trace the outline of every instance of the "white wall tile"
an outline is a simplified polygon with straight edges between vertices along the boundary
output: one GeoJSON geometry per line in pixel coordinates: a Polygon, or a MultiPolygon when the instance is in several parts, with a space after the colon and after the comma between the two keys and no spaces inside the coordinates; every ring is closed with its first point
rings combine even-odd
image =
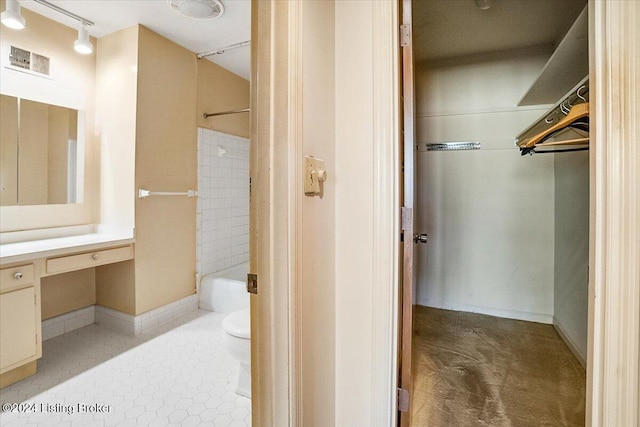
{"type": "Polygon", "coordinates": [[[249,151],[250,145],[248,139],[200,128],[198,132],[199,136],[198,147],[198,213],[197,222],[198,226],[197,241],[197,269],[201,276],[224,269],[248,259],[248,245],[245,253],[241,252],[248,240],[249,226],[249,151]],[[224,156],[218,157],[218,146],[222,146],[226,151],[224,156]]]}

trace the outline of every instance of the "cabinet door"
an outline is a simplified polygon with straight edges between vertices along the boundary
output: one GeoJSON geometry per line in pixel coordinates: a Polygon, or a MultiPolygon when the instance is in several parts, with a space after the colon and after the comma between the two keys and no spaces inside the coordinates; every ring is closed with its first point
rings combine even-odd
{"type": "Polygon", "coordinates": [[[31,287],[6,293],[0,295],[0,369],[7,367],[28,358],[35,356],[37,351],[36,338],[36,316],[35,291],[34,287],[31,287]]]}

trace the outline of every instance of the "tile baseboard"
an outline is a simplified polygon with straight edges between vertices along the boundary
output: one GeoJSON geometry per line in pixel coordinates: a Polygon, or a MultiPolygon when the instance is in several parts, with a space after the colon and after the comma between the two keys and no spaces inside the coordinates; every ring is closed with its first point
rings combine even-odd
{"type": "Polygon", "coordinates": [[[57,316],[42,321],[42,340],[44,341],[61,335],[94,323],[95,323],[95,305],[90,306],[57,316]]]}
{"type": "Polygon", "coordinates": [[[134,336],[151,331],[190,312],[198,309],[198,295],[194,294],[137,316],[124,313],[105,307],[97,305],[96,307],[95,322],[101,325],[120,332],[127,335],[134,336]]]}
{"type": "Polygon", "coordinates": [[[42,321],[42,340],[45,341],[91,324],[96,323],[127,335],[133,336],[145,333],[198,309],[198,295],[194,294],[137,316],[131,315],[98,305],[93,305],[42,321]]]}

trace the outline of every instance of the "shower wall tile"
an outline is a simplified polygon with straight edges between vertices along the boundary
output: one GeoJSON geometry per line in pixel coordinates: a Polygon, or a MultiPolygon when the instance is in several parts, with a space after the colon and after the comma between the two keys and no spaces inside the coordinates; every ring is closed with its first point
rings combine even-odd
{"type": "Polygon", "coordinates": [[[204,129],[198,128],[198,168],[197,245],[196,253],[197,263],[197,270],[201,276],[231,267],[249,261],[249,139],[204,129]]]}

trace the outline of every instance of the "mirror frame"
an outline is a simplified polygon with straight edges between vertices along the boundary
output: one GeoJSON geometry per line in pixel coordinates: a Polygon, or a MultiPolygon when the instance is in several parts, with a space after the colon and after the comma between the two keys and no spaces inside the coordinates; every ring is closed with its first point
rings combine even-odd
{"type": "Polygon", "coordinates": [[[3,82],[1,94],[23,99],[74,109],[78,111],[78,142],[82,137],[84,173],[84,181],[77,183],[78,188],[82,188],[83,194],[82,203],[66,204],[0,206],[0,233],[28,230],[84,225],[94,223],[95,212],[93,207],[97,198],[87,189],[92,188],[91,183],[94,175],[89,168],[94,136],[93,127],[87,117],[93,117],[93,111],[88,111],[87,94],[83,91],[58,85],[51,79],[44,77],[38,77],[12,69],[2,67],[1,76],[3,82]]]}

